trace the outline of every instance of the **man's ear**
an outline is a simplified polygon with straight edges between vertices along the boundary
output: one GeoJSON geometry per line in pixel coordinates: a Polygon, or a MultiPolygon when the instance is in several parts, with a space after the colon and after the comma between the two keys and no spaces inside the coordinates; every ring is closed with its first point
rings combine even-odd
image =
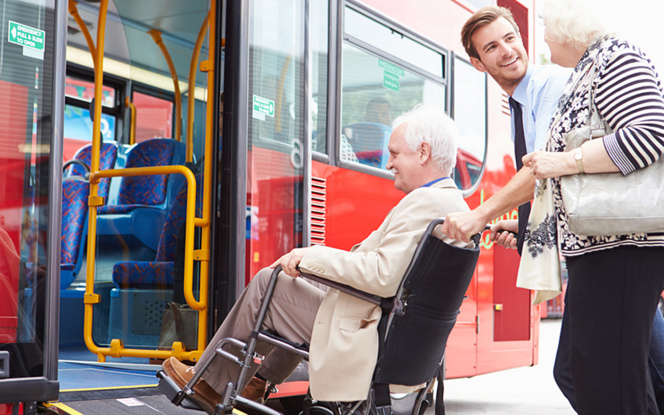
{"type": "Polygon", "coordinates": [[[474,68],[481,72],[486,72],[486,68],[480,60],[474,57],[470,57],[471,64],[472,64],[474,68]]]}
{"type": "Polygon", "coordinates": [[[419,152],[420,164],[423,165],[431,158],[431,148],[430,143],[423,141],[420,146],[419,148],[419,152]]]}

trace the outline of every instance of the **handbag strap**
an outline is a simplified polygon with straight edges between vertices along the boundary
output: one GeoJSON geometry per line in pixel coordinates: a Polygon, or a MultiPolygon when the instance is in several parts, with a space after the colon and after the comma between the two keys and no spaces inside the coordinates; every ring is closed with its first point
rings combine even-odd
{"type": "Polygon", "coordinates": [[[596,106],[594,97],[595,95],[595,90],[593,87],[593,82],[598,70],[596,70],[591,73],[589,81],[589,104],[588,102],[589,112],[587,122],[590,128],[590,135],[589,140],[598,137],[602,137],[613,132],[610,127],[601,116],[596,106]]]}
{"type": "MultiPolygon", "coordinates": [[[[588,78],[588,116],[585,124],[589,127],[589,135],[587,140],[582,141],[573,147],[571,147],[569,142],[566,143],[566,152],[579,146],[585,141],[604,136],[613,133],[610,127],[601,116],[595,104],[595,90],[593,86],[594,79],[599,71],[594,61],[587,66],[588,67],[583,74],[578,77],[570,93],[570,99],[572,99],[573,92],[578,88],[584,79],[588,78]]],[[[551,126],[555,125],[560,122],[562,115],[562,110],[557,112],[555,120],[551,124],[551,126]]],[[[550,127],[549,134],[553,131],[550,127]]]]}

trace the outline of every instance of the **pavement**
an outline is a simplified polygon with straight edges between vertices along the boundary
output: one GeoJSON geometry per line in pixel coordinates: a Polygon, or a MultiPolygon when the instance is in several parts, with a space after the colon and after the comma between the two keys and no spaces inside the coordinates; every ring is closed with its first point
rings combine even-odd
{"type": "MultiPolygon", "coordinates": [[[[572,415],[576,413],[567,402],[555,383],[552,373],[561,320],[542,320],[540,327],[540,347],[539,364],[535,366],[514,369],[482,375],[472,378],[445,380],[445,401],[446,415],[462,414],[467,415],[487,414],[498,415],[572,415]]],[[[427,411],[427,415],[432,415],[434,411],[427,411]]]]}
{"type": "MultiPolygon", "coordinates": [[[[560,320],[542,320],[540,327],[540,348],[539,365],[514,369],[462,379],[445,380],[445,399],[446,415],[462,414],[467,415],[489,414],[496,415],[571,415],[575,414],[553,380],[552,371],[560,327],[560,320]]],[[[50,413],[86,415],[126,414],[131,415],[164,415],[189,414],[194,415],[203,413],[174,406],[168,399],[153,387],[154,392],[143,396],[133,395],[131,390],[124,390],[130,395],[109,397],[98,397],[91,400],[74,400],[55,404],[50,413]]],[[[429,408],[425,415],[435,415],[433,408],[429,408]]]]}

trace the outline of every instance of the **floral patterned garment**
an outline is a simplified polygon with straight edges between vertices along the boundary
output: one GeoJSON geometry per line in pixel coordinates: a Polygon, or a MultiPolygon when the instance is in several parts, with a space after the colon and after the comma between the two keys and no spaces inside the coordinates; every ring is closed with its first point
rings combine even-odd
{"type": "MultiPolygon", "coordinates": [[[[577,65],[561,96],[550,128],[546,151],[564,152],[567,147],[563,136],[572,129],[585,125],[589,110],[588,106],[589,84],[592,80],[598,112],[615,133],[603,137],[605,147],[611,158],[624,175],[657,161],[664,151],[664,101],[662,87],[653,64],[638,48],[621,39],[609,37],[597,41],[589,47],[577,65]]],[[[574,256],[597,250],[610,248],[621,245],[664,246],[664,234],[638,234],[607,236],[592,236],[576,235],[569,230],[567,217],[561,195],[559,177],[552,179],[553,202],[558,230],[558,241],[562,255],[574,256]]],[[[542,222],[538,230],[548,229],[551,233],[552,227],[542,222]]],[[[549,240],[556,235],[540,235],[532,236],[549,240]]]]}

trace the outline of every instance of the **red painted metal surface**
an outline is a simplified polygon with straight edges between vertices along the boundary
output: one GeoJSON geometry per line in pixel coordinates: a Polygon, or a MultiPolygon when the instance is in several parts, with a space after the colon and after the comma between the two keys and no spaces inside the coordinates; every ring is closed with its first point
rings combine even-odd
{"type": "MultiPolygon", "coordinates": [[[[27,129],[28,88],[23,86],[0,80],[0,94],[5,98],[0,105],[0,123],[3,127],[0,131],[0,281],[3,295],[0,304],[0,343],[15,343],[17,339],[18,315],[18,296],[20,273],[20,243],[26,244],[30,254],[35,253],[38,231],[29,220],[29,214],[24,215],[24,185],[28,166],[31,161],[37,163],[36,148],[31,148],[30,143],[26,143],[27,129]],[[33,153],[32,161],[28,156],[33,153]]],[[[36,137],[33,137],[32,145],[36,145],[36,137]]]]}

